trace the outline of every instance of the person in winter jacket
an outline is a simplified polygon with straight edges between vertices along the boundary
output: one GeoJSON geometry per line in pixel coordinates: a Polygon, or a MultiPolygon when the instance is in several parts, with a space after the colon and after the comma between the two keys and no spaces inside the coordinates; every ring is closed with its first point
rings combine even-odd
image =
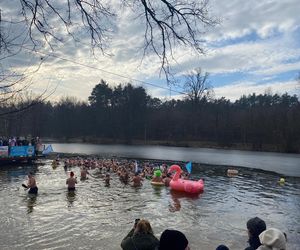
{"type": "Polygon", "coordinates": [[[122,241],[121,246],[123,250],[154,250],[158,247],[159,243],[159,240],[154,236],[153,231],[149,222],[149,221],[145,220],[141,220],[137,221],[137,219],[134,227],[122,241]]]}
{"type": "Polygon", "coordinates": [[[189,243],[185,235],[181,232],[177,230],[166,229],[162,234],[160,238],[160,241],[159,250],[190,250],[189,245],[189,243]]]}
{"type": "Polygon", "coordinates": [[[261,233],[259,236],[260,241],[262,245],[256,249],[260,250],[286,250],[286,238],[284,234],[279,230],[275,228],[269,228],[261,233]]]}
{"type": "Polygon", "coordinates": [[[256,250],[261,244],[259,239],[259,235],[264,231],[266,230],[266,223],[261,219],[257,217],[255,217],[250,219],[247,221],[247,225],[249,240],[248,239],[249,246],[244,250],[256,250]]]}

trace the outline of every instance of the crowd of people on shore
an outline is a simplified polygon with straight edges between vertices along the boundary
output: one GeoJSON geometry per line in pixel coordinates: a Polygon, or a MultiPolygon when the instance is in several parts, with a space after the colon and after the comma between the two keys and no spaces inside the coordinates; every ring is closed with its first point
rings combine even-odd
{"type": "MultiPolygon", "coordinates": [[[[180,231],[171,229],[164,230],[159,239],[155,237],[149,221],[142,219],[136,219],[133,227],[121,242],[121,246],[123,250],[190,250],[188,238],[180,231]]],[[[249,244],[244,250],[286,250],[286,241],[287,241],[285,233],[275,228],[267,228],[265,223],[262,219],[255,217],[248,220],[246,224],[249,238],[248,243],[249,244]]],[[[215,250],[229,250],[229,248],[225,245],[218,245],[215,250]]]]}
{"type": "MultiPolygon", "coordinates": [[[[78,157],[61,159],[58,157],[51,163],[54,169],[62,165],[66,172],[72,169],[72,167],[80,167],[80,180],[86,180],[91,170],[95,169],[100,172],[104,180],[105,186],[109,186],[112,172],[116,175],[123,184],[130,184],[134,187],[141,187],[145,178],[157,182],[159,181],[168,186],[172,177],[168,173],[168,164],[154,164],[147,162],[139,164],[135,161],[109,159],[89,158],[78,157]],[[158,170],[162,173],[160,175],[156,174],[158,170]]],[[[188,239],[183,233],[177,230],[167,229],[162,233],[159,240],[154,234],[150,222],[144,219],[136,219],[133,227],[121,242],[121,248],[124,250],[190,250],[188,239]]],[[[244,250],[268,250],[272,249],[281,250],[286,250],[286,234],[275,228],[267,228],[265,221],[257,217],[247,220],[248,237],[249,235],[248,245],[244,250]]],[[[23,186],[29,189],[29,194],[37,194],[38,190],[33,173],[28,173],[28,184],[23,186]]],[[[66,183],[68,192],[75,192],[77,181],[74,171],[70,171],[70,176],[67,178],[66,183]]],[[[230,250],[226,245],[218,245],[215,250],[230,250]]],[[[183,172],[182,178],[189,178],[188,172],[183,172]]]]}
{"type": "Polygon", "coordinates": [[[0,146],[10,146],[8,147],[17,146],[35,146],[41,144],[41,139],[38,137],[26,138],[28,137],[19,137],[13,136],[11,137],[0,137],[0,146]]]}
{"type": "MultiPolygon", "coordinates": [[[[10,137],[0,137],[0,146],[2,149],[0,157],[17,157],[21,156],[24,157],[23,151],[21,155],[20,154],[19,147],[24,147],[22,148],[29,146],[34,147],[34,152],[33,150],[31,154],[35,154],[36,155],[40,154],[44,150],[44,146],[42,143],[41,139],[38,137],[19,137],[14,136],[10,137]],[[18,154],[11,154],[12,152],[16,153],[18,154]],[[14,150],[14,151],[11,150],[15,149],[14,150]]],[[[24,154],[27,155],[27,152],[24,154]]]]}

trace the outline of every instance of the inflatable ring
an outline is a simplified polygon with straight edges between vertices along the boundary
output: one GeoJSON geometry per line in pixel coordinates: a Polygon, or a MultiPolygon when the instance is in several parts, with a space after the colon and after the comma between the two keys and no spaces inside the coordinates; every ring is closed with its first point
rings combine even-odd
{"type": "Polygon", "coordinates": [[[157,182],[151,181],[151,185],[158,186],[164,186],[164,183],[162,182],[157,182]]]}
{"type": "Polygon", "coordinates": [[[234,169],[228,169],[227,172],[228,175],[238,175],[238,170],[234,169]]]}
{"type": "Polygon", "coordinates": [[[197,181],[188,180],[182,179],[181,180],[180,175],[182,172],[181,167],[177,165],[173,165],[169,168],[168,173],[174,171],[176,172],[171,181],[170,182],[170,186],[171,190],[174,190],[189,193],[194,194],[198,194],[203,191],[204,187],[204,181],[201,179],[197,181]]]}

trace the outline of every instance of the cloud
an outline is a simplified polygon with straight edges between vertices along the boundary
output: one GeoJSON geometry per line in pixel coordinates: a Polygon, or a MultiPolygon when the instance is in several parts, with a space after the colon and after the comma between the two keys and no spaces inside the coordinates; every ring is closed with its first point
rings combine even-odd
{"type": "MultiPolygon", "coordinates": [[[[173,49],[174,60],[170,60],[173,72],[179,78],[196,67],[201,67],[204,71],[208,71],[212,76],[233,75],[238,72],[243,74],[242,78],[233,82],[223,81],[224,86],[216,89],[218,96],[223,96],[233,99],[254,91],[261,93],[269,86],[275,91],[280,91],[286,88],[293,93],[292,73],[300,69],[300,5],[297,0],[277,1],[243,1],[239,0],[225,1],[211,0],[211,8],[213,15],[218,16],[222,19],[222,23],[218,26],[211,29],[201,37],[204,43],[206,54],[201,56],[194,51],[183,46],[179,46],[173,49]],[[287,82],[277,80],[281,74],[289,75],[287,82]]],[[[35,75],[34,80],[36,82],[35,91],[42,91],[50,82],[53,86],[58,85],[55,98],[68,95],[77,97],[85,101],[95,85],[102,79],[106,80],[113,86],[138,79],[150,82],[165,87],[169,86],[160,74],[160,59],[151,51],[143,57],[143,52],[145,25],[138,16],[139,12],[132,13],[132,9],[122,6],[119,0],[114,0],[109,4],[120,15],[110,23],[110,30],[114,29],[107,41],[110,48],[106,51],[108,55],[104,55],[101,50],[91,51],[89,44],[90,35],[75,25],[73,28],[80,40],[76,42],[70,38],[65,38],[63,43],[57,43],[54,47],[54,52],[48,47],[43,48],[42,54],[31,52],[25,50],[13,57],[1,62],[2,68],[13,71],[23,71],[29,67],[35,67],[43,57],[44,63],[39,73],[35,75]]],[[[11,16],[16,15],[16,1],[6,1],[2,12],[11,16]]],[[[149,94],[158,97],[171,96],[165,90],[145,85],[149,94]]],[[[57,27],[58,34],[62,34],[66,31],[61,27],[57,27]]],[[[180,96],[175,93],[171,93],[174,98],[180,96]]],[[[133,11],[137,9],[133,5],[133,11]]]]}
{"type": "Polygon", "coordinates": [[[233,0],[228,3],[228,1],[219,1],[213,0],[211,3],[213,12],[216,16],[220,16],[222,21],[220,25],[216,28],[211,30],[205,38],[209,41],[213,41],[239,38],[244,36],[253,32],[257,33],[262,38],[266,38],[274,34],[275,29],[281,32],[289,32],[300,26],[300,17],[298,13],[300,12],[300,6],[296,0],[276,1],[265,1],[257,0],[249,1],[233,0]]]}
{"type": "Polygon", "coordinates": [[[271,90],[272,94],[278,94],[280,95],[286,93],[293,95],[295,94],[299,94],[298,86],[299,84],[295,81],[275,82],[271,82],[263,84],[258,84],[255,82],[249,82],[245,81],[243,82],[239,82],[231,84],[226,86],[215,88],[214,89],[215,94],[217,98],[225,97],[229,100],[234,101],[238,99],[243,95],[247,95],[255,93],[258,95],[259,94],[263,94],[267,92],[269,93],[271,90]]]}

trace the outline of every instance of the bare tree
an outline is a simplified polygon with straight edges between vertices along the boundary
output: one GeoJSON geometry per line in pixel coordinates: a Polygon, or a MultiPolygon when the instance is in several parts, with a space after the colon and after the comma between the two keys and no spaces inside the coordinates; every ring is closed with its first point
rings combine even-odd
{"type": "MultiPolygon", "coordinates": [[[[112,1],[104,0],[11,0],[9,1],[4,1],[0,9],[0,63],[6,59],[17,54],[24,49],[38,50],[46,45],[54,51],[57,44],[65,41],[67,37],[71,37],[76,41],[80,41],[80,37],[83,32],[89,33],[91,48],[99,48],[104,54],[109,45],[108,39],[114,32],[115,25],[114,24],[118,12],[114,4],[118,3],[124,7],[132,10],[132,17],[141,18],[142,22],[145,26],[144,39],[144,55],[149,52],[153,52],[159,57],[161,64],[161,69],[169,81],[170,65],[169,61],[173,58],[173,49],[179,45],[193,48],[199,53],[203,53],[204,51],[201,45],[201,35],[206,26],[216,25],[217,21],[209,15],[208,6],[208,0],[119,0],[112,1]],[[11,15],[10,9],[17,8],[18,15],[11,15]]],[[[12,73],[0,75],[1,93],[12,91],[11,85],[7,80],[12,77],[12,73]]],[[[0,101],[5,101],[5,99],[0,97],[0,101]]],[[[16,81],[22,81],[22,77],[16,81]]]]}
{"type": "MultiPolygon", "coordinates": [[[[5,2],[9,5],[19,8],[20,15],[15,17],[7,17],[4,10],[4,17],[1,18],[1,11],[0,15],[0,50],[9,54],[16,53],[25,40],[30,41],[34,48],[48,44],[51,48],[57,42],[63,42],[66,36],[70,36],[76,40],[80,39],[76,33],[80,28],[89,33],[92,47],[98,47],[104,52],[108,45],[107,40],[110,33],[114,31],[114,20],[117,11],[113,5],[107,0],[67,0],[63,1],[43,0],[12,0],[5,2]],[[20,32],[15,31],[17,26],[20,32]],[[14,32],[8,32],[14,29],[14,32]]],[[[218,21],[210,16],[208,10],[208,0],[174,0],[170,1],[164,0],[120,0],[124,7],[132,9],[132,16],[139,16],[145,25],[145,31],[144,36],[145,44],[144,48],[145,52],[149,51],[154,51],[161,60],[162,69],[167,75],[169,72],[169,58],[172,57],[172,49],[179,44],[191,47],[200,53],[204,52],[201,46],[201,35],[205,26],[211,26],[216,24],[218,21]]]]}
{"type": "Polygon", "coordinates": [[[202,73],[202,69],[200,68],[196,68],[196,69],[192,71],[192,72],[185,76],[185,81],[184,88],[188,95],[189,99],[193,101],[195,103],[199,103],[200,100],[205,97],[206,98],[210,98],[212,97],[214,93],[211,85],[210,84],[209,79],[208,81],[209,74],[208,72],[202,73]]]}
{"type": "Polygon", "coordinates": [[[15,72],[1,68],[0,79],[0,116],[2,116],[14,113],[25,110],[30,107],[40,102],[45,100],[49,97],[56,91],[57,85],[53,88],[50,88],[48,84],[41,93],[32,95],[29,99],[28,93],[30,93],[30,89],[34,84],[33,77],[35,73],[39,71],[43,61],[42,59],[37,66],[33,68],[29,67],[22,71],[15,72]]]}
{"type": "Polygon", "coordinates": [[[144,0],[139,0],[145,9],[143,14],[146,20],[145,39],[145,51],[151,49],[161,59],[161,68],[168,80],[169,72],[169,58],[173,56],[173,48],[177,45],[182,45],[194,48],[199,53],[205,53],[201,45],[200,35],[203,31],[203,26],[212,26],[218,23],[217,20],[209,16],[208,9],[208,0],[200,1],[170,1],[162,0],[158,1],[144,0]]]}

